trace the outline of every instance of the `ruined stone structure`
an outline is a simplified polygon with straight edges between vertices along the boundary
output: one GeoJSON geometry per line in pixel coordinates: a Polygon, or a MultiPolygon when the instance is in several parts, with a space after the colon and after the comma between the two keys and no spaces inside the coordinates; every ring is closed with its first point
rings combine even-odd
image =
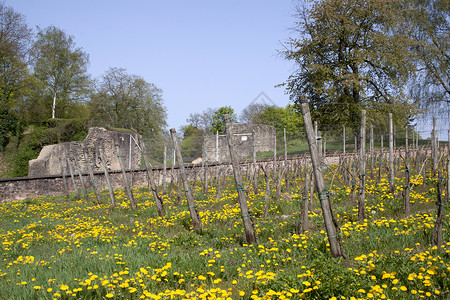
{"type": "Polygon", "coordinates": [[[100,157],[100,147],[103,149],[108,169],[113,170],[120,170],[120,164],[117,156],[116,145],[119,147],[119,153],[126,168],[135,169],[140,167],[141,157],[141,153],[137,144],[138,138],[138,134],[109,130],[102,128],[95,127],[90,129],[86,138],[83,142],[69,142],[58,144],[44,146],[37,159],[29,161],[29,176],[42,176],[62,174],[62,166],[67,174],[68,170],[66,162],[66,157],[70,159],[72,168],[78,164],[82,172],[88,171],[84,154],[84,147],[86,147],[88,160],[90,161],[93,171],[101,171],[102,167],[100,157]]]}
{"type": "MultiPolygon", "coordinates": [[[[253,124],[232,124],[231,129],[233,133],[233,143],[240,159],[251,158],[255,149],[256,153],[267,151],[273,151],[275,146],[276,132],[275,127],[269,125],[253,124]]],[[[226,138],[226,135],[205,135],[202,152],[203,161],[210,162],[226,162],[230,161],[229,149],[226,138]],[[218,157],[216,159],[216,152],[218,157]]]]}

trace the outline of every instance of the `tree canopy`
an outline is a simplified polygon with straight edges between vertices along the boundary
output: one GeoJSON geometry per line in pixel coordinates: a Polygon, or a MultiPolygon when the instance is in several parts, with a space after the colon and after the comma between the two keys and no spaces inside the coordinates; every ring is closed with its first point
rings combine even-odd
{"type": "Polygon", "coordinates": [[[44,103],[48,103],[48,107],[51,107],[51,118],[59,117],[67,119],[70,115],[69,108],[70,106],[86,99],[88,94],[90,81],[87,73],[88,63],[88,55],[80,48],[76,48],[73,37],[68,35],[60,29],[53,26],[50,26],[44,29],[40,29],[37,35],[37,39],[33,46],[35,58],[34,71],[35,75],[43,84],[42,94],[41,96],[44,103]]]}
{"type": "Polygon", "coordinates": [[[411,96],[423,107],[433,109],[433,113],[439,113],[440,110],[447,112],[450,104],[450,27],[450,6],[448,0],[409,0],[404,4],[411,8],[408,12],[406,21],[411,29],[408,34],[413,42],[413,46],[410,51],[415,55],[415,59],[417,71],[412,80],[411,96]]]}
{"type": "Polygon", "coordinates": [[[102,126],[125,128],[134,130],[147,137],[154,137],[161,133],[167,125],[166,120],[167,114],[162,99],[162,91],[153,84],[147,82],[140,76],[127,73],[125,69],[121,68],[110,68],[102,77],[89,104],[91,114],[91,118],[97,125],[102,126]]]}
{"type": "Polygon", "coordinates": [[[301,113],[296,109],[294,105],[288,104],[285,108],[272,106],[267,107],[261,112],[254,117],[253,123],[258,124],[263,124],[275,126],[277,133],[278,138],[284,135],[284,130],[286,130],[286,135],[288,139],[292,139],[296,137],[299,137],[299,133],[303,132],[301,129],[303,125],[303,119],[301,113]]]}
{"type": "Polygon", "coordinates": [[[295,103],[299,102],[299,95],[306,95],[309,99],[313,115],[321,124],[334,125],[348,125],[356,130],[359,126],[361,109],[368,109],[368,116],[372,115],[370,111],[390,111],[405,124],[414,113],[412,105],[408,102],[404,92],[405,85],[415,69],[411,54],[408,50],[409,40],[404,34],[403,9],[400,0],[387,1],[381,0],[321,0],[313,2],[310,6],[305,5],[298,8],[295,31],[301,35],[297,38],[290,38],[281,52],[285,59],[294,61],[297,67],[296,71],[284,84],[295,103]]]}
{"type": "Polygon", "coordinates": [[[224,117],[228,114],[230,117],[230,121],[233,123],[237,122],[237,118],[236,114],[231,106],[225,106],[217,109],[213,115],[212,120],[210,132],[214,134],[217,132],[222,133],[226,132],[225,131],[225,121],[224,117]]]}
{"type": "Polygon", "coordinates": [[[16,12],[12,9],[0,3],[0,150],[3,150],[9,140],[9,136],[15,132],[20,115],[18,109],[18,99],[27,87],[28,73],[27,67],[29,46],[32,36],[31,30],[28,26],[23,15],[16,12]]]}

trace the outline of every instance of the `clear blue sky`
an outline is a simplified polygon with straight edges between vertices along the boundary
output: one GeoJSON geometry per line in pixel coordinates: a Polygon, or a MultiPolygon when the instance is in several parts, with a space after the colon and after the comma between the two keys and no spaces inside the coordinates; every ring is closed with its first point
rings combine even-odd
{"type": "Polygon", "coordinates": [[[261,92],[265,92],[274,103],[280,106],[286,106],[290,101],[283,88],[273,87],[285,81],[292,72],[293,64],[278,56],[276,51],[282,48],[281,42],[286,41],[291,34],[290,28],[294,25],[293,10],[294,3],[290,0],[229,0],[225,1],[203,0],[181,1],[131,0],[127,1],[111,0],[79,0],[75,1],[57,0],[0,0],[25,16],[28,24],[33,28],[54,25],[75,38],[75,43],[90,55],[90,73],[94,78],[100,76],[110,67],[126,68],[128,73],[138,75],[163,90],[163,98],[168,114],[168,128],[177,128],[184,124],[190,113],[201,112],[209,107],[216,108],[227,105],[233,107],[238,114],[261,92]]]}
{"type": "MultiPolygon", "coordinates": [[[[190,0],[130,0],[126,1],[120,0],[0,0],[25,16],[30,27],[56,26],[75,38],[76,45],[90,55],[90,73],[95,79],[111,67],[126,68],[128,73],[138,75],[163,90],[163,98],[168,114],[168,128],[178,128],[185,123],[190,113],[202,112],[209,107],[216,108],[227,105],[233,107],[238,114],[263,91],[277,106],[286,106],[290,101],[283,88],[273,87],[285,81],[294,70],[293,63],[282,59],[277,52],[292,33],[290,29],[295,25],[294,12],[295,0],[190,0]]],[[[420,120],[418,130],[423,137],[429,137],[431,128],[429,119],[420,120]]],[[[446,140],[448,126],[444,120],[438,120],[440,138],[446,140]]]]}

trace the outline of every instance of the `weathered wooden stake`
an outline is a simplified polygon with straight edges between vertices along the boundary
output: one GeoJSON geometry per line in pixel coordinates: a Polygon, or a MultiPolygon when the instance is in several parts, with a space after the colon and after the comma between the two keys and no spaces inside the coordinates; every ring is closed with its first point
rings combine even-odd
{"type": "Polygon", "coordinates": [[[235,180],[236,187],[238,194],[238,200],[240,204],[241,211],[246,239],[247,243],[251,244],[255,244],[257,243],[252,216],[250,210],[249,212],[245,191],[245,189],[243,185],[241,171],[238,159],[238,155],[235,151],[233,141],[233,135],[231,127],[230,115],[225,115],[226,131],[227,140],[229,148],[231,161],[232,163],[235,180]]]}
{"type": "Polygon", "coordinates": [[[162,194],[165,195],[167,194],[167,189],[166,185],[167,177],[167,147],[168,146],[164,145],[163,160],[163,171],[162,188],[162,194]]]}
{"type": "Polygon", "coordinates": [[[305,96],[302,96],[301,101],[301,108],[310,150],[311,159],[314,171],[316,188],[318,193],[322,210],[323,216],[331,251],[332,257],[346,257],[341,242],[339,227],[335,218],[334,218],[329,197],[330,195],[326,189],[324,180],[320,165],[320,159],[317,150],[317,146],[314,140],[314,134],[309,106],[305,96]]]}
{"type": "Polygon", "coordinates": [[[191,191],[189,185],[186,174],[183,160],[177,137],[176,131],[173,127],[170,132],[176,153],[177,156],[179,169],[182,181],[183,181],[184,189],[191,218],[193,223],[193,227],[194,231],[202,231],[202,225],[201,220],[197,211],[196,204],[191,191]]]}
{"type": "Polygon", "coordinates": [[[157,209],[159,217],[160,216],[165,216],[165,211],[163,203],[158,193],[157,186],[154,179],[154,175],[152,167],[148,159],[146,152],[146,146],[143,140],[139,140],[139,142],[141,149],[142,155],[144,162],[146,171],[148,186],[148,188],[149,194],[151,190],[155,200],[155,205],[157,209]]]}
{"type": "Polygon", "coordinates": [[[404,195],[404,199],[403,208],[405,216],[409,216],[410,214],[410,172],[409,168],[410,162],[409,156],[408,137],[408,128],[406,125],[405,130],[405,178],[404,195]]]}
{"type": "Polygon", "coordinates": [[[395,188],[394,177],[395,176],[394,171],[394,155],[393,150],[394,146],[393,131],[393,120],[392,113],[389,113],[389,182],[390,192],[393,194],[395,192],[395,188]]]}
{"type": "Polygon", "coordinates": [[[136,208],[136,206],[134,198],[130,184],[128,180],[128,178],[125,171],[124,163],[120,154],[120,151],[118,145],[116,145],[116,155],[117,157],[121,168],[123,180],[128,199],[129,199],[131,208],[133,210],[137,209],[136,208]]]}
{"type": "Polygon", "coordinates": [[[346,138],[345,125],[343,125],[343,153],[344,155],[346,151],[345,147],[346,149],[346,138]]]}
{"type": "Polygon", "coordinates": [[[88,201],[89,199],[89,195],[82,175],[80,166],[76,157],[73,157],[74,162],[76,171],[77,171],[80,181],[80,182],[84,196],[85,196],[85,200],[88,201]]]}
{"type": "Polygon", "coordinates": [[[106,159],[102,147],[99,147],[99,151],[102,165],[108,187],[110,197],[111,205],[114,207],[116,207],[114,191],[112,186],[111,181],[107,167],[106,163],[106,159]]]}
{"type": "Polygon", "coordinates": [[[87,153],[87,149],[85,143],[83,147],[83,152],[89,175],[92,187],[93,187],[94,193],[96,197],[97,202],[100,206],[102,203],[101,198],[100,196],[93,172],[92,166],[87,153]]]}
{"type": "Polygon", "coordinates": [[[66,178],[66,174],[65,169],[63,164],[62,159],[63,158],[59,157],[59,162],[62,176],[63,182],[64,192],[67,198],[68,196],[69,198],[69,193],[66,178]]]}
{"type": "Polygon", "coordinates": [[[78,188],[76,184],[75,178],[73,170],[69,157],[66,154],[66,162],[69,169],[70,174],[71,176],[72,182],[76,195],[76,199],[79,200],[81,199],[81,196],[79,192],[78,188]]]}
{"type": "Polygon", "coordinates": [[[371,178],[373,181],[374,175],[375,163],[374,146],[373,126],[371,123],[370,128],[370,148],[371,166],[371,178]]]}
{"type": "Polygon", "coordinates": [[[442,185],[443,181],[441,172],[440,169],[438,173],[437,192],[437,215],[432,235],[432,245],[435,246],[441,247],[443,241],[442,230],[442,223],[444,215],[443,208],[442,189],[442,185]]]}
{"type": "Polygon", "coordinates": [[[359,166],[360,164],[359,173],[359,178],[360,180],[358,198],[358,219],[361,221],[365,219],[365,189],[366,157],[365,153],[366,135],[366,111],[361,109],[361,117],[360,140],[360,151],[359,166]]]}

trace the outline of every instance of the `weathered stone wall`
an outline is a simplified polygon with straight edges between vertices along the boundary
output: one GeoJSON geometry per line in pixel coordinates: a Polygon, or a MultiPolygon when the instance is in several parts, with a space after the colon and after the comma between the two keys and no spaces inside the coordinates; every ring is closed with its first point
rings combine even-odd
{"type": "MultiPolygon", "coordinates": [[[[50,175],[48,176],[35,176],[4,179],[0,179],[0,203],[5,202],[21,200],[38,196],[64,195],[64,188],[63,177],[60,175],[50,175]]],[[[134,187],[144,187],[148,186],[148,182],[145,169],[126,170],[127,175],[134,187]]],[[[206,165],[208,177],[216,177],[219,172],[228,176],[233,174],[231,163],[211,163],[206,165]]],[[[191,181],[195,179],[198,181],[203,179],[203,174],[202,167],[194,165],[186,165],[187,178],[191,181]]],[[[109,172],[114,190],[124,187],[122,172],[117,170],[109,172]]],[[[94,174],[97,187],[102,190],[107,189],[107,183],[103,172],[95,172],[94,174]]],[[[161,185],[163,181],[163,168],[159,167],[153,168],[154,178],[157,184],[161,185]]],[[[166,168],[166,184],[169,184],[172,178],[177,179],[178,167],[174,167],[174,175],[171,174],[172,168],[166,168]]],[[[252,175],[254,164],[250,161],[241,162],[242,173],[246,174],[248,169],[252,175]]],[[[271,172],[273,165],[273,160],[260,160],[257,165],[263,165],[266,171],[271,172]]],[[[75,192],[70,175],[66,175],[65,180],[70,193],[75,192]]],[[[83,173],[83,180],[89,189],[91,188],[89,174],[83,173]]],[[[298,163],[299,159],[306,159],[297,157],[289,159],[287,163],[291,164],[292,167],[298,163]]],[[[80,179],[78,175],[75,178],[75,183],[79,189],[81,188],[80,179]]],[[[286,162],[278,162],[283,164],[286,162]]]]}
{"type": "Polygon", "coordinates": [[[120,170],[120,165],[117,157],[116,144],[119,148],[119,153],[123,161],[126,168],[131,169],[140,168],[141,154],[137,145],[138,136],[137,134],[108,130],[101,128],[90,128],[87,136],[84,142],[69,142],[53,145],[44,146],[37,159],[29,161],[29,176],[41,176],[62,174],[62,167],[68,174],[68,168],[66,158],[69,158],[72,168],[78,164],[82,172],[87,172],[87,166],[84,154],[84,147],[86,147],[88,160],[91,164],[94,171],[98,171],[102,170],[99,148],[103,148],[108,169],[113,170],[120,170]]]}
{"type": "MultiPolygon", "coordinates": [[[[232,124],[231,129],[233,133],[233,139],[232,141],[238,154],[240,159],[251,158],[253,154],[253,148],[256,152],[273,151],[275,144],[276,132],[275,127],[269,125],[253,124],[232,124]]],[[[202,159],[207,162],[216,162],[216,148],[218,148],[218,163],[230,161],[229,149],[226,138],[226,135],[218,135],[218,144],[216,135],[205,135],[204,138],[202,159]]]]}

